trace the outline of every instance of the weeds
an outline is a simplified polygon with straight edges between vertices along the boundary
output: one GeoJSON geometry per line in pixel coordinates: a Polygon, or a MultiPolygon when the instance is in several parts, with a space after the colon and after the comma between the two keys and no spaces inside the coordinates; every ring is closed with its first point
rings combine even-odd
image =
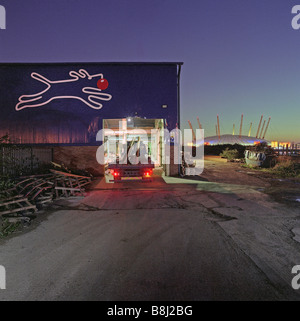
{"type": "Polygon", "coordinates": [[[226,148],[220,155],[220,156],[228,159],[229,161],[239,158],[239,151],[236,149],[232,149],[226,148]]]}
{"type": "Polygon", "coordinates": [[[290,161],[286,161],[286,162],[279,163],[274,166],[271,170],[271,172],[275,173],[278,176],[284,178],[300,178],[300,164],[295,162],[290,161]]]}
{"type": "Polygon", "coordinates": [[[285,162],[281,162],[276,164],[274,167],[270,168],[252,167],[246,164],[242,164],[241,167],[246,168],[257,170],[262,172],[269,173],[277,177],[282,178],[300,178],[300,164],[292,161],[287,161],[285,162]]]}
{"type": "Polygon", "coordinates": [[[21,224],[20,222],[9,222],[9,220],[7,219],[2,219],[2,223],[0,227],[0,238],[4,238],[8,236],[16,231],[20,228],[21,224]]]}
{"type": "Polygon", "coordinates": [[[15,184],[13,180],[8,177],[0,177],[0,199],[1,197],[1,191],[2,191],[13,188],[15,184]]]}

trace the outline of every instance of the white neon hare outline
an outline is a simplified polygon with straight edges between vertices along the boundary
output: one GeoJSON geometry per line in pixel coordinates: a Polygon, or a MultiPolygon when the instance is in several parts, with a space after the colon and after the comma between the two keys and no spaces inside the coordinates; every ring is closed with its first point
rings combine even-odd
{"type": "Polygon", "coordinates": [[[46,105],[52,101],[56,99],[77,99],[81,101],[91,108],[99,110],[104,106],[97,100],[109,101],[112,97],[112,95],[106,93],[102,93],[102,89],[91,87],[85,87],[81,89],[83,93],[89,94],[88,101],[83,99],[82,97],[74,96],[56,96],[49,99],[41,103],[33,104],[37,101],[43,98],[42,95],[50,89],[52,84],[66,83],[78,81],[81,78],[87,78],[91,80],[96,77],[100,77],[103,79],[103,73],[91,75],[84,69],[80,69],[79,72],[74,71],[70,71],[69,74],[72,79],[52,81],[41,75],[35,72],[31,73],[31,77],[36,80],[43,83],[47,85],[46,89],[36,94],[27,95],[23,95],[18,98],[19,102],[15,108],[17,112],[25,108],[34,108],[46,105]],[[25,105],[21,106],[20,105],[25,103],[25,105]]]}

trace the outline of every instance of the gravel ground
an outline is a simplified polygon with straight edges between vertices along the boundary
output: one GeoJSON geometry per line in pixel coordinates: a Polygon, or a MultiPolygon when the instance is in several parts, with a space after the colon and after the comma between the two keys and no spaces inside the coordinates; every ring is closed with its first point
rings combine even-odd
{"type": "Polygon", "coordinates": [[[300,212],[297,202],[277,202],[266,190],[272,188],[272,180],[257,176],[247,169],[242,169],[236,164],[225,163],[216,158],[206,159],[204,172],[199,179],[157,178],[151,183],[106,184],[104,180],[95,181],[85,198],[75,198],[57,201],[47,209],[26,233],[19,233],[0,243],[0,265],[5,266],[7,275],[7,290],[0,290],[0,300],[193,300],[300,300],[300,292],[292,289],[292,267],[300,263],[300,246],[299,242],[300,212]]]}

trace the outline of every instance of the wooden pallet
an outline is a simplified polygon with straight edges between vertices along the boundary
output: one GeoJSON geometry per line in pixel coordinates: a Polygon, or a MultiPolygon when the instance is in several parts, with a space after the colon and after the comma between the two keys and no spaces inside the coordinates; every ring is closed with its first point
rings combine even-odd
{"type": "Polygon", "coordinates": [[[85,190],[84,186],[91,183],[91,177],[76,175],[51,169],[51,174],[41,175],[34,175],[20,178],[19,182],[11,189],[5,191],[1,191],[0,196],[0,216],[8,214],[15,215],[17,216],[25,213],[38,211],[36,205],[52,202],[53,198],[67,197],[80,195],[84,195],[85,190]]]}
{"type": "Polygon", "coordinates": [[[64,197],[75,196],[79,194],[83,196],[85,191],[83,187],[91,183],[91,177],[82,176],[69,173],[61,172],[62,171],[51,170],[51,171],[55,176],[55,181],[54,186],[55,184],[54,190],[55,188],[56,197],[58,198],[62,196],[64,197]]]}
{"type": "Polygon", "coordinates": [[[2,199],[0,202],[0,214],[1,216],[7,214],[24,214],[29,212],[27,211],[31,211],[36,212],[37,210],[36,206],[30,203],[30,202],[27,198],[22,195],[16,195],[6,199],[2,199]]]}
{"type": "Polygon", "coordinates": [[[55,175],[51,174],[45,175],[38,175],[30,176],[24,179],[24,178],[18,183],[16,184],[16,188],[18,192],[26,197],[30,200],[38,204],[43,204],[47,202],[51,202],[53,198],[53,189],[54,185],[55,175]]]}

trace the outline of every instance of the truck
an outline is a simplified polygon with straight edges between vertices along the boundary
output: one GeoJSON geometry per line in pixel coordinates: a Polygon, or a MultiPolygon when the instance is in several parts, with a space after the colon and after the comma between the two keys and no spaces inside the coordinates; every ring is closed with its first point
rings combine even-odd
{"type": "Polygon", "coordinates": [[[125,181],[139,181],[148,182],[152,180],[154,165],[151,161],[151,159],[145,151],[145,146],[140,140],[139,136],[136,143],[134,138],[127,146],[127,152],[123,154],[123,158],[121,161],[117,156],[116,163],[108,163],[107,169],[113,177],[110,181],[115,183],[125,181]],[[137,145],[136,157],[142,156],[140,158],[147,157],[147,159],[144,158],[143,161],[136,164],[131,164],[129,158],[128,160],[129,151],[133,146],[135,142],[137,145]]]}

